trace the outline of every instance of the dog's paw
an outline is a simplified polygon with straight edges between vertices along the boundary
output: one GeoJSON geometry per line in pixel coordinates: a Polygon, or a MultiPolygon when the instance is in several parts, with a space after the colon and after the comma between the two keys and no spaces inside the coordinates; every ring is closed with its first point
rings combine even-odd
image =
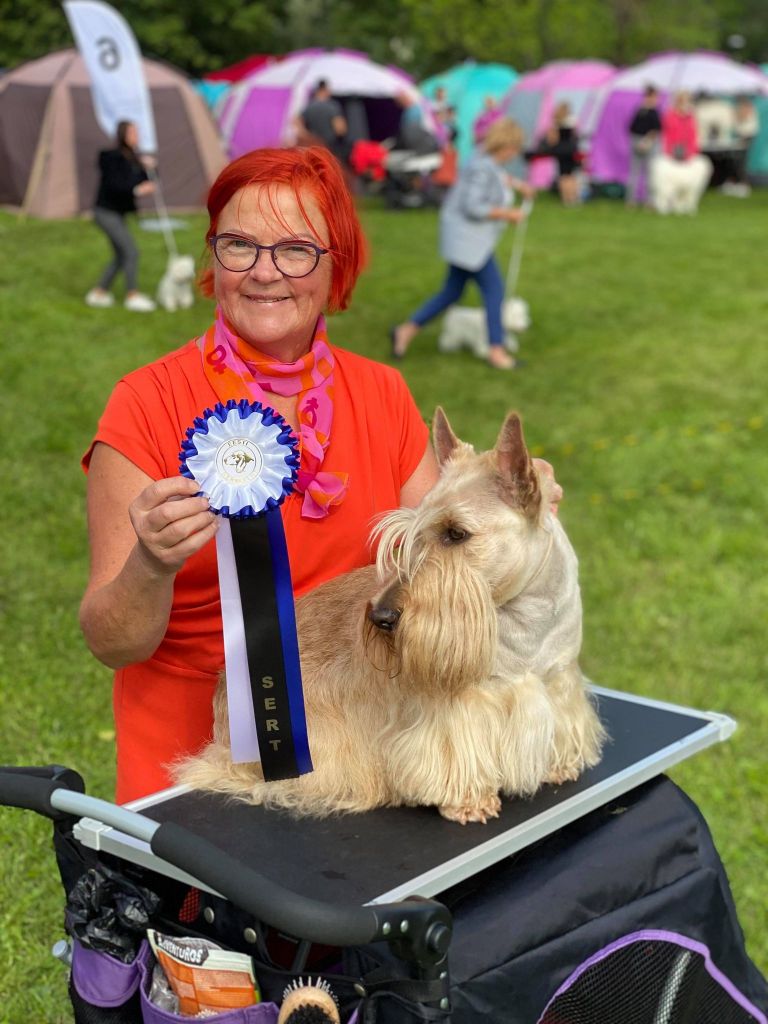
{"type": "Polygon", "coordinates": [[[439,808],[440,814],[447,819],[464,825],[470,822],[486,824],[489,818],[495,818],[499,816],[501,808],[501,800],[496,793],[478,802],[455,805],[444,805],[439,808]]]}
{"type": "Polygon", "coordinates": [[[567,782],[577,781],[581,774],[581,769],[577,766],[566,766],[552,770],[543,781],[547,784],[556,785],[560,785],[567,782]]]}

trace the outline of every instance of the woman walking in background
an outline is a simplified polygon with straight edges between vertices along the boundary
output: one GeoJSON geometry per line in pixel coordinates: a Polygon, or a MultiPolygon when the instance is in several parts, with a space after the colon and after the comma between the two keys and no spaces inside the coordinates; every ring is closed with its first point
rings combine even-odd
{"type": "Polygon", "coordinates": [[[125,308],[131,311],[148,312],[155,309],[155,302],[137,290],[138,250],[127,224],[125,215],[136,211],[135,197],[151,194],[155,189],[154,183],[148,180],[147,170],[137,151],[138,131],[134,122],[122,121],[117,126],[115,149],[101,151],[98,162],[100,178],[93,216],[95,222],[107,236],[114,252],[113,258],[104,271],[97,285],[87,293],[85,300],[89,306],[102,308],[111,307],[115,303],[110,288],[115,277],[122,269],[126,283],[125,308]]]}
{"type": "Polygon", "coordinates": [[[490,348],[487,362],[496,369],[513,369],[516,363],[503,346],[504,336],[501,316],[504,286],[494,255],[495,248],[507,224],[521,221],[525,215],[520,208],[512,208],[515,188],[528,197],[534,192],[527,183],[509,177],[503,166],[516,157],[523,148],[523,130],[512,120],[502,117],[490,126],[479,150],[460,172],[458,180],[445,197],[440,214],[440,253],[449,265],[442,289],[421,306],[408,320],[393,328],[390,333],[393,357],[399,359],[404,356],[413,339],[423,326],[459,300],[468,281],[473,279],[481,291],[486,313],[490,348]]]}

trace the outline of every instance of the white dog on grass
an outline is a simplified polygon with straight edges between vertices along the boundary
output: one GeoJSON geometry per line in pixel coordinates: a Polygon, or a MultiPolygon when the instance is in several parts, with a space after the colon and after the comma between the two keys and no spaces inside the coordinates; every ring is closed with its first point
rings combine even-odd
{"type": "MultiPolygon", "coordinates": [[[[489,348],[486,313],[484,309],[458,306],[452,306],[444,317],[438,343],[439,350],[443,352],[453,352],[467,347],[477,358],[486,359],[489,348]]],[[[519,298],[509,298],[504,301],[502,308],[502,325],[504,329],[504,348],[512,354],[520,349],[517,334],[527,329],[530,325],[530,317],[527,303],[519,298]]]]}
{"type": "Polygon", "coordinates": [[[697,154],[685,160],[677,160],[665,154],[658,154],[651,159],[649,166],[649,192],[653,206],[660,214],[693,214],[697,212],[699,202],[712,174],[712,161],[702,154],[697,154]]]}
{"type": "Polygon", "coordinates": [[[157,291],[157,300],[159,305],[168,311],[190,308],[194,302],[193,285],[195,270],[194,257],[187,255],[176,255],[169,257],[166,271],[159,283],[157,291]]]}

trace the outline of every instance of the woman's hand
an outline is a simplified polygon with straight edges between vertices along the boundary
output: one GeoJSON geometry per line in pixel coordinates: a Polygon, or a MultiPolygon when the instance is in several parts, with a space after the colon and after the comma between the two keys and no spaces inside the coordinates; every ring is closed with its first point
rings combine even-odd
{"type": "Polygon", "coordinates": [[[187,559],[201,549],[216,534],[221,518],[210,511],[208,498],[195,496],[199,490],[198,483],[182,476],[155,481],[144,489],[129,505],[129,516],[138,541],[138,551],[144,564],[153,573],[160,575],[173,575],[181,569],[187,559]]]}
{"type": "Polygon", "coordinates": [[[533,462],[538,472],[552,481],[552,488],[550,510],[556,515],[558,514],[559,504],[563,496],[563,489],[556,481],[553,466],[548,462],[540,458],[533,458],[533,462]]]}
{"type": "Polygon", "coordinates": [[[134,195],[138,197],[153,194],[156,190],[156,184],[152,181],[143,181],[134,187],[133,191],[134,195]]]}
{"type": "Polygon", "coordinates": [[[519,207],[507,208],[505,219],[513,223],[518,223],[524,220],[528,215],[527,211],[519,207]]]}

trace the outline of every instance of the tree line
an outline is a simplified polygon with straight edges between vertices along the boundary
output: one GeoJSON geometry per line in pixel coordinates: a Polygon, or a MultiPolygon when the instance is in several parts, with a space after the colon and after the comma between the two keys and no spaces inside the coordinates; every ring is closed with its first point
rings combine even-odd
{"type": "MultiPolygon", "coordinates": [[[[133,28],[144,56],[169,62],[196,78],[256,53],[278,55],[306,47],[344,47],[363,51],[382,64],[396,64],[420,79],[467,59],[505,63],[522,72],[556,59],[603,59],[621,67],[639,62],[651,53],[674,49],[710,49],[729,52],[737,59],[759,63],[768,60],[768,21],[765,17],[765,0],[364,0],[137,0],[112,0],[133,28]]],[[[74,44],[62,7],[54,0],[0,0],[0,68],[7,68],[74,44]]]]}

